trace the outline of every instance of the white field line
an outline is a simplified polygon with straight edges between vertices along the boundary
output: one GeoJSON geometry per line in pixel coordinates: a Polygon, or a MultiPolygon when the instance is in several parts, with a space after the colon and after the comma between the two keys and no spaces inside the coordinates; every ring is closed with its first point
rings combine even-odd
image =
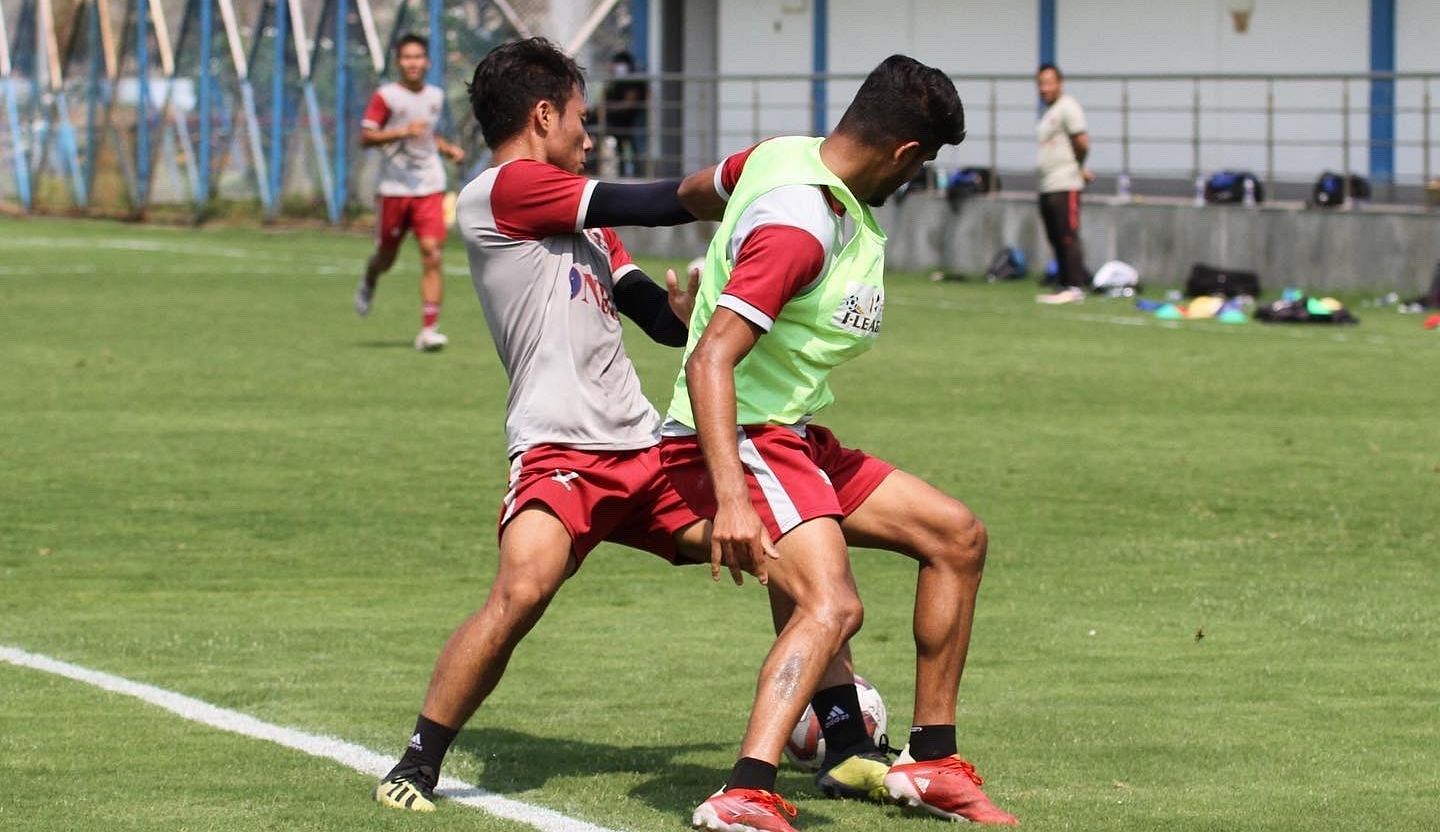
{"type": "MultiPolygon", "coordinates": [[[[222,708],[181,694],[0,644],[0,662],[60,676],[143,701],[171,712],[187,720],[247,737],[269,741],[313,756],[330,760],[377,779],[387,774],[395,759],[336,738],[313,734],[269,723],[235,711],[222,708]]],[[[480,809],[498,817],[526,824],[545,832],[613,832],[605,828],[544,808],[494,794],[454,777],[445,776],[440,779],[438,792],[452,802],[480,809]]]]}
{"type": "Polygon", "coordinates": [[[278,255],[262,247],[257,248],[211,245],[204,242],[189,244],[160,239],[152,239],[132,237],[82,238],[54,237],[0,237],[0,248],[14,248],[75,249],[88,251],[107,250],[162,254],[174,254],[246,260],[265,259],[273,261],[294,263],[297,259],[292,254],[278,255]]]}

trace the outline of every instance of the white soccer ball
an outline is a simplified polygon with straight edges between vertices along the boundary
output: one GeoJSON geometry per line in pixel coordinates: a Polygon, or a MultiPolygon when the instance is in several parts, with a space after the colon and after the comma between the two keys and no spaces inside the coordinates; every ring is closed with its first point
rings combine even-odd
{"type": "Polygon", "coordinates": [[[698,271],[703,273],[704,268],[706,261],[706,257],[702,256],[691,260],[687,266],[686,270],[687,274],[698,271]]]}
{"type": "MultiPolygon", "coordinates": [[[[821,722],[816,716],[811,706],[807,705],[785,746],[785,755],[800,768],[813,771],[818,769],[824,757],[825,747],[821,722]]],[[[887,710],[878,690],[863,677],[856,675],[855,680],[859,702],[868,734],[877,741],[887,730],[887,710]]]]}

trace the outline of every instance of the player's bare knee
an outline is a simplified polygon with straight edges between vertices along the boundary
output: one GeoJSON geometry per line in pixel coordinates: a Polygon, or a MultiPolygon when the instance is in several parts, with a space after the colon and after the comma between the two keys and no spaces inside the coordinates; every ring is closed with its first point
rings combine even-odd
{"type": "Polygon", "coordinates": [[[988,532],[984,523],[964,506],[958,504],[948,514],[938,534],[930,561],[961,573],[978,575],[983,569],[988,548],[988,532]]]}
{"type": "Polygon", "coordinates": [[[507,618],[525,619],[540,614],[553,596],[554,590],[537,581],[521,578],[498,583],[493,590],[493,599],[502,615],[507,618]]]}
{"type": "Polygon", "coordinates": [[[863,605],[859,597],[850,593],[827,600],[815,610],[815,618],[825,630],[828,637],[841,645],[858,633],[863,624],[864,614],[863,605]]]}
{"type": "Polygon", "coordinates": [[[387,246],[377,249],[371,261],[374,268],[378,271],[383,273],[389,270],[394,264],[398,254],[398,247],[390,246],[387,246]]]}

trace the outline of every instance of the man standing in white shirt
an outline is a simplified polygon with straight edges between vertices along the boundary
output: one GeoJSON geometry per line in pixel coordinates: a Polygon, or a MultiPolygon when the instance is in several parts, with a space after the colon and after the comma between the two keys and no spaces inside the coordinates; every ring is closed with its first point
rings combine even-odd
{"type": "Polygon", "coordinates": [[[464,151],[434,132],[443,111],[443,90],[424,81],[430,66],[427,38],[407,33],[396,44],[396,61],[401,80],[382,85],[372,96],[363,115],[361,146],[380,149],[382,162],[377,188],[377,248],[367,263],[365,274],[355,294],[355,309],[362,316],[369,313],[379,277],[392,267],[406,231],[414,230],[422,257],[422,327],[415,341],[416,350],[435,351],[443,348],[449,340],[437,330],[443,294],[441,253],[446,235],[443,204],[446,179],[441,154],[458,163],[464,158],[464,151]]]}
{"type": "Polygon", "coordinates": [[[1059,288],[1057,292],[1037,297],[1040,303],[1055,304],[1077,302],[1084,299],[1088,275],[1084,262],[1083,248],[1079,237],[1081,192],[1095,175],[1084,166],[1090,147],[1084,111],[1074,98],[1063,91],[1063,74],[1055,64],[1046,63],[1040,66],[1036,75],[1038,94],[1047,107],[1037,124],[1039,192],[1040,211],[1058,268],[1059,288]]]}

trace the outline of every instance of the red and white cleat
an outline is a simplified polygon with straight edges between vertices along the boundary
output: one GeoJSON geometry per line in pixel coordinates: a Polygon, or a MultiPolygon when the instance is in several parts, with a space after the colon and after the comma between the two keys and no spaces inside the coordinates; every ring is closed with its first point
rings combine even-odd
{"type": "Polygon", "coordinates": [[[892,799],[902,805],[921,808],[933,815],[950,820],[1003,825],[1020,825],[1016,818],[993,804],[980,788],[984,782],[971,763],[956,755],[934,760],[914,761],[907,748],[891,767],[885,778],[885,785],[892,799]]]}
{"type": "Polygon", "coordinates": [[[796,832],[788,820],[797,814],[795,807],[778,794],[758,789],[730,789],[716,792],[696,809],[692,816],[692,824],[695,828],[723,832],[796,832]]]}

